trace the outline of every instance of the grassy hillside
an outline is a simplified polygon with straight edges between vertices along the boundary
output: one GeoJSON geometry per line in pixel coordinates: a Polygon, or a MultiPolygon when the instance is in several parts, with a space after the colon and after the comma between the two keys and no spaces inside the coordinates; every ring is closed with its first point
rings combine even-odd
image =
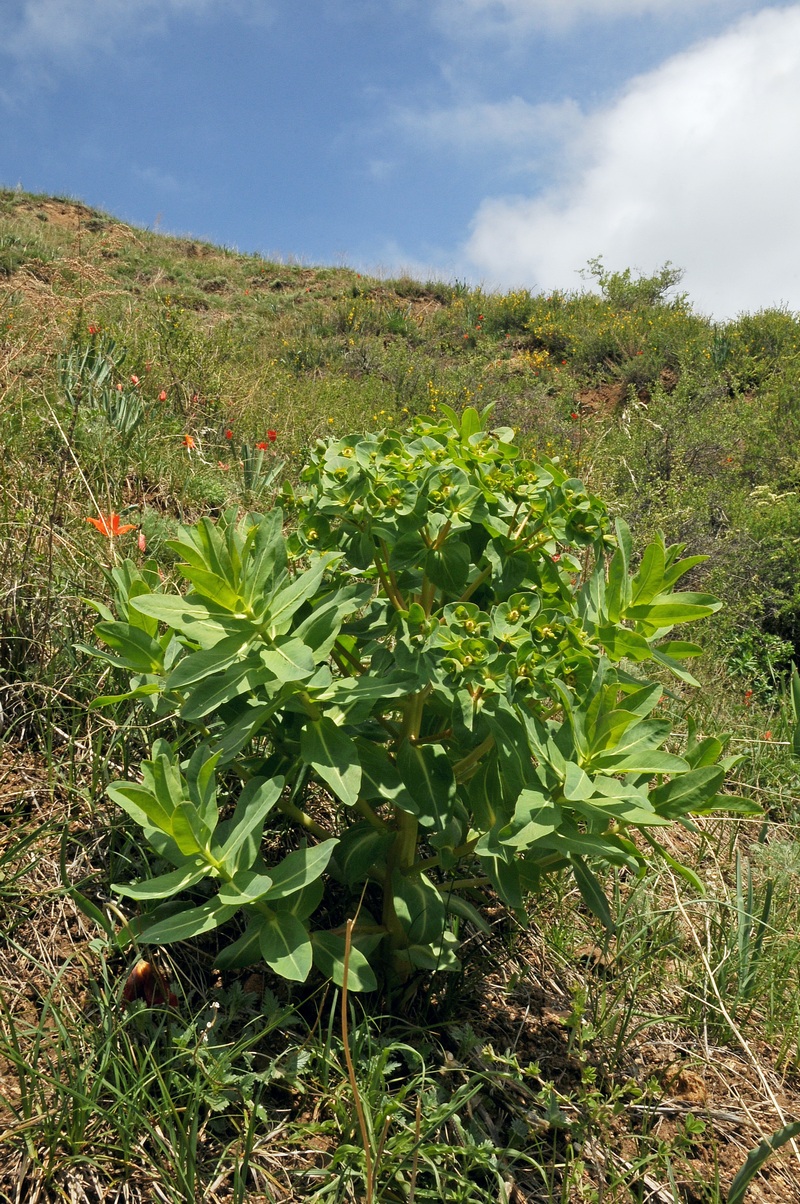
{"type": "MultiPolygon", "coordinates": [[[[722,1202],[749,1149],[799,1114],[797,763],[790,757],[786,674],[800,647],[800,321],[778,308],[717,325],[694,312],[670,266],[645,279],[589,264],[586,292],[488,294],[459,284],[369,279],[349,270],[284,264],[129,227],[74,201],[0,191],[0,941],[0,1200],[275,1200],[640,1201],[722,1202]],[[121,556],[152,560],[170,578],[176,525],[238,505],[271,507],[284,481],[296,482],[315,439],[405,425],[442,407],[493,406],[493,422],[513,427],[526,454],[559,462],[628,521],[639,549],[656,530],[708,557],[689,585],[718,594],[726,608],[703,626],[699,691],[673,687],[669,710],[680,734],[692,718],[704,733],[725,734],[742,762],[730,773],[730,790],[760,803],[763,820],[706,819],[670,834],[671,852],[700,876],[704,898],[665,864],[640,881],[608,880],[619,918],[617,937],[608,937],[566,883],[548,886],[529,930],[497,903],[490,937],[469,936],[463,975],[441,975],[379,1022],[356,1005],[347,1035],[328,987],[293,989],[264,973],[217,975],[203,946],[174,946],[144,1004],[122,1005],[134,955],[113,943],[119,908],[108,887],[138,863],[137,837],[105,797],[105,785],[134,765],[147,733],[121,711],[88,708],[112,683],[86,651],[96,616],[85,599],[108,600],[107,572],[121,556]],[[106,539],[112,513],[130,530],[106,539]]],[[[748,1197],[777,1203],[800,1195],[800,1162],[789,1145],[765,1165],[748,1197]]]]}

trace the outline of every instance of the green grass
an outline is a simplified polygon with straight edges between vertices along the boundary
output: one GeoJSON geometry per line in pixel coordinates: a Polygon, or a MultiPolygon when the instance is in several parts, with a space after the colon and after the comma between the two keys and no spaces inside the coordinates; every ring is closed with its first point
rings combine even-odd
{"type": "MultiPolygon", "coordinates": [[[[493,294],[455,284],[365,278],[350,270],[283,264],[131,228],[74,201],[0,192],[0,849],[0,1200],[335,1201],[556,1201],[579,1204],[669,1199],[719,1204],[750,1147],[800,1113],[800,1008],[797,1004],[800,770],[790,755],[785,673],[800,644],[800,552],[797,544],[800,322],[777,309],[714,325],[648,281],[595,273],[601,293],[493,294]],[[680,690],[670,703],[680,731],[690,713],[704,732],[731,734],[730,751],[743,755],[728,788],[760,802],[764,822],[703,820],[697,831],[675,830],[675,854],[705,882],[705,898],[665,867],[639,882],[608,879],[620,930],[608,939],[563,883],[548,887],[526,933],[498,906],[488,939],[467,931],[465,972],[430,981],[392,1017],[366,1016],[351,1003],[348,1072],[337,996],[316,983],[304,995],[258,976],[214,977],[211,946],[179,947],[165,967],[178,1007],[122,1006],[122,991],[136,955],[119,951],[109,884],[141,856],[132,833],[103,796],[107,781],[128,772],[149,737],[150,715],[86,709],[111,684],[78,645],[90,641],[94,615],[83,599],[108,594],[103,575],[145,535],[148,553],[169,576],[175,525],[233,504],[271,505],[280,479],[296,480],[315,438],[393,426],[441,406],[494,405],[497,420],[517,428],[524,450],[560,457],[632,525],[638,546],[657,528],[709,557],[690,587],[718,592],[727,608],[702,636],[701,691],[680,690]],[[114,512],[136,529],[110,542],[84,520],[114,512]],[[268,443],[255,477],[241,448],[268,443]]],[[[800,1180],[797,1159],[788,1145],[758,1175],[765,1200],[794,1199],[800,1180]]]]}

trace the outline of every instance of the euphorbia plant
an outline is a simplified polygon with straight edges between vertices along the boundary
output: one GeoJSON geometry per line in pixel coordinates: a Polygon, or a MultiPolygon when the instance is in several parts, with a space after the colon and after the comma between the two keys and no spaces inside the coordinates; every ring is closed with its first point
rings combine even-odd
{"type": "Polygon", "coordinates": [[[707,595],[675,591],[678,580],[700,560],[655,540],[632,575],[630,534],[621,522],[612,535],[605,507],[555,463],[535,464],[520,457],[509,429],[485,430],[485,417],[471,409],[430,422],[417,419],[408,432],[356,435],[317,444],[297,492],[285,490],[296,521],[287,540],[280,511],[200,520],[173,543],[189,592],[161,592],[152,573],[127,565],[115,571],[119,620],[107,613],[96,631],[111,651],[98,654],[132,673],[128,697],[144,696],[178,735],[157,742],[138,783],[116,782],[109,794],[141,825],[157,857],[172,868],[117,891],[152,907],[136,923],[140,940],[161,943],[195,936],[242,914],[244,927],[217,958],[223,968],[264,960],[281,975],[303,981],[313,965],[342,982],[345,920],[359,910],[349,957],[349,988],[374,989],[378,969],[396,982],[417,971],[456,969],[459,922],[483,925],[480,905],[490,889],[521,915],[545,873],[572,872],[588,906],[608,926],[613,922],[594,866],[643,870],[647,846],[663,854],[656,829],[733,802],[718,797],[726,766],[721,741],[691,737],[681,756],[666,750],[669,720],[653,717],[663,687],[641,675],[650,661],[693,683],[682,663],[700,649],[669,637],[672,627],[710,615],[720,604],[707,595]],[[297,824],[298,847],[275,866],[264,857],[261,839],[272,810],[297,824]],[[316,924],[312,920],[332,879],[339,883],[316,924]]]}

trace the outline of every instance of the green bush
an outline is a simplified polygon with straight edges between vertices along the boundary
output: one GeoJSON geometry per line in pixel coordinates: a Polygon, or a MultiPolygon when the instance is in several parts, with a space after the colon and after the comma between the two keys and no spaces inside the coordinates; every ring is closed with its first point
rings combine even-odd
{"type": "Polygon", "coordinates": [[[96,632],[109,649],[94,654],[131,674],[126,698],[144,698],[177,736],[156,741],[140,782],[116,782],[108,793],[145,830],[155,876],[114,888],[146,908],[131,927],[141,941],[158,944],[197,936],[242,915],[245,929],[216,957],[221,968],[262,960],[288,979],[304,980],[313,967],[356,990],[402,982],[415,972],[457,969],[458,925],[486,926],[479,909],[489,889],[520,914],[546,874],[571,870],[587,905],[609,928],[614,924],[593,864],[640,872],[647,862],[630,829],[663,854],[655,829],[717,807],[725,769],[719,740],[690,741],[682,756],[665,750],[670,721],[652,717],[663,688],[639,674],[648,660],[692,683],[682,662],[700,649],[668,636],[673,626],[710,615],[720,606],[711,596],[674,592],[677,581],[698,561],[656,539],[632,576],[630,537],[623,523],[613,538],[604,506],[554,465],[521,460],[509,429],[487,432],[473,408],[448,415],[436,423],[417,420],[407,434],[389,432],[318,443],[296,496],[297,528],[287,541],[280,511],[200,521],[173,543],[189,593],[162,592],[155,569],[116,568],[117,618],[106,610],[96,632]],[[261,854],[265,820],[274,809],[294,822],[303,841],[275,865],[261,854]],[[324,922],[309,923],[325,898],[324,922]]]}

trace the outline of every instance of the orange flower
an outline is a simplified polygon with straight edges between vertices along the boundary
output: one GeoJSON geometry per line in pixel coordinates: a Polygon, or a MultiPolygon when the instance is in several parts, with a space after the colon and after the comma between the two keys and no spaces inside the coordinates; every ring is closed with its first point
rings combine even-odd
{"type": "Polygon", "coordinates": [[[138,375],[133,374],[129,377],[131,382],[134,386],[138,386],[140,382],[138,375]]]}
{"type": "Polygon", "coordinates": [[[135,524],[120,524],[120,519],[118,514],[112,512],[107,518],[101,514],[98,518],[86,517],[85,521],[96,527],[100,533],[108,538],[113,538],[122,535],[135,528],[135,524]]]}
{"type": "Polygon", "coordinates": [[[196,442],[193,436],[189,434],[185,434],[183,438],[183,443],[185,448],[189,451],[196,449],[196,442]]]}
{"type": "Polygon", "coordinates": [[[158,400],[162,402],[167,401],[167,394],[165,390],[162,390],[159,394],[158,400]]]}

